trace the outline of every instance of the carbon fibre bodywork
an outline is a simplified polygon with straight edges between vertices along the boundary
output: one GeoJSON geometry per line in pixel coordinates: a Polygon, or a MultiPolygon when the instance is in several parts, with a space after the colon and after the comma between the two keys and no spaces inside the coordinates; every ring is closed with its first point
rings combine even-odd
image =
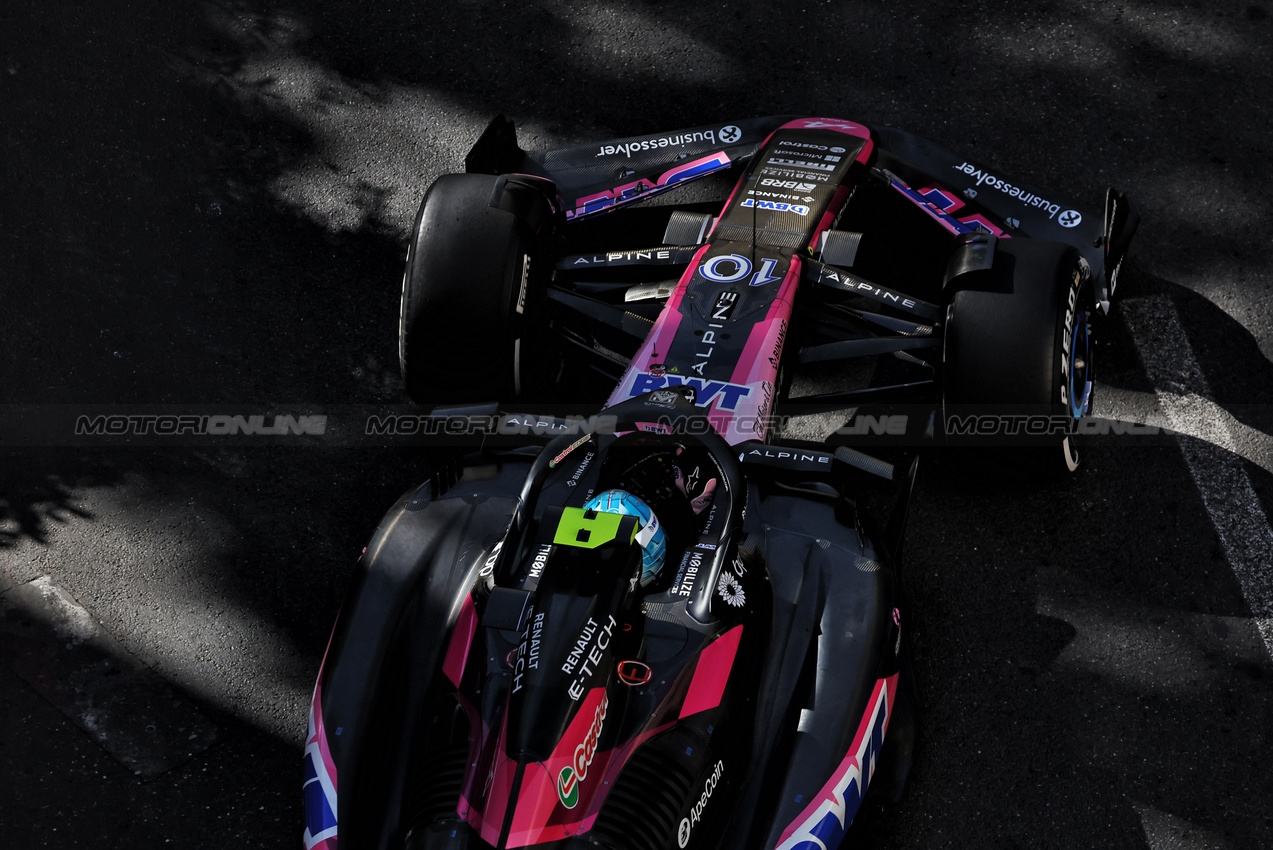
{"type": "MultiPolygon", "coordinates": [[[[1137,220],[1123,196],[1109,189],[1104,209],[1069,203],[904,132],[836,119],[777,116],[543,152],[519,149],[510,124],[496,118],[465,161],[470,172],[500,172],[507,186],[534,179],[559,211],[558,238],[552,248],[533,258],[522,301],[542,305],[536,314],[548,371],[574,369],[567,401],[583,400],[581,373],[599,374],[611,405],[656,389],[692,385],[715,427],[730,443],[774,437],[774,422],[785,417],[876,402],[914,405],[909,441],[942,425],[952,369],[944,344],[952,300],[960,289],[1046,287],[1050,281],[1013,281],[1014,253],[1026,243],[1068,253],[1081,303],[1062,303],[1056,329],[1040,314],[1041,336],[1058,336],[1056,351],[1040,352],[1038,370],[1069,376],[1074,315],[1106,313],[1137,220]],[[713,175],[723,194],[698,204],[643,204],[713,175]]],[[[1036,405],[1026,413],[1048,414],[1047,401],[1026,393],[1004,401],[1036,405]]]]}
{"type": "MultiPolygon", "coordinates": [[[[1032,291],[978,326],[1008,315],[1025,379],[1048,410],[1062,406],[1067,427],[1085,414],[1090,385],[1076,404],[1074,374],[1090,352],[1085,311],[1105,311],[1137,220],[1111,189],[1103,213],[1066,204],[904,133],[843,120],[779,116],[538,153],[521,151],[509,122],[494,120],[446,190],[479,203],[485,225],[506,234],[516,275],[498,280],[517,354],[548,338],[555,352],[530,368],[579,361],[601,378],[612,427],[560,435],[545,445],[454,460],[392,508],[367,548],[315,688],[306,753],[306,850],[344,848],[765,848],[827,850],[840,846],[870,784],[899,795],[911,762],[916,719],[899,570],[914,461],[893,466],[852,450],[776,444],[774,421],[799,368],[887,358],[872,385],[801,397],[801,404],[840,407],[909,392],[942,406],[946,340],[977,343],[945,331],[962,292],[1032,291]],[[647,501],[667,534],[667,561],[652,584],[643,583],[636,520],[585,508],[590,496],[629,489],[647,501]],[[729,180],[715,206],[641,211],[628,206],[718,173],[729,180]],[[887,523],[873,524],[858,498],[867,479],[893,481],[894,503],[887,523]]],[[[462,274],[475,246],[437,237],[439,268],[462,274]]],[[[426,198],[420,219],[440,228],[455,219],[426,198]]]]}
{"type": "MultiPolygon", "coordinates": [[[[831,455],[806,450],[788,458],[759,442],[732,449],[718,438],[633,434],[562,436],[536,452],[468,459],[400,499],[373,536],[330,645],[313,703],[306,804],[308,845],[433,848],[550,846],[624,848],[666,847],[837,846],[874,773],[899,788],[908,767],[914,728],[901,635],[901,604],[891,554],[866,533],[852,503],[840,496],[854,474],[831,455]],[[602,535],[579,508],[590,494],[611,485],[645,455],[667,451],[672,438],[682,463],[719,481],[711,510],[674,529],[665,573],[649,589],[636,586],[631,518],[602,535]],[[594,530],[591,548],[578,544],[582,528],[594,530]]],[[[617,409],[632,422],[655,412],[640,398],[617,409]]]]}

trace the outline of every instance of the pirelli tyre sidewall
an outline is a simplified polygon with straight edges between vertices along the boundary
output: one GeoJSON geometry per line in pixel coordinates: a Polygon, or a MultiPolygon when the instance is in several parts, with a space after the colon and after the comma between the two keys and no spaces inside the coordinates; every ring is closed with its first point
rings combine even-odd
{"type": "Polygon", "coordinates": [[[529,334],[535,325],[529,316],[538,306],[531,290],[541,243],[522,216],[493,205],[501,177],[471,174],[451,174],[440,177],[427,191],[416,218],[404,272],[399,329],[399,357],[402,376],[410,397],[420,403],[430,405],[514,399],[526,391],[524,376],[536,375],[535,346],[529,334]]]}
{"type": "Polygon", "coordinates": [[[998,240],[992,269],[971,278],[950,298],[944,342],[943,419],[946,442],[986,450],[1027,472],[1062,473],[1078,469],[1077,423],[1090,411],[1093,350],[1091,331],[1093,297],[1088,266],[1076,249],[1061,243],[1020,238],[998,240]]]}

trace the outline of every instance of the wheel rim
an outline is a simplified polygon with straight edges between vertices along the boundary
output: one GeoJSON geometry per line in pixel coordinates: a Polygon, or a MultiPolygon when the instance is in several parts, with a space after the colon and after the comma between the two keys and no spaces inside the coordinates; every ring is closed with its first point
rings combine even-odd
{"type": "Polygon", "coordinates": [[[1091,368],[1092,345],[1086,311],[1079,311],[1076,316],[1068,367],[1069,379],[1069,411],[1071,418],[1077,421],[1090,412],[1092,391],[1091,368]]]}

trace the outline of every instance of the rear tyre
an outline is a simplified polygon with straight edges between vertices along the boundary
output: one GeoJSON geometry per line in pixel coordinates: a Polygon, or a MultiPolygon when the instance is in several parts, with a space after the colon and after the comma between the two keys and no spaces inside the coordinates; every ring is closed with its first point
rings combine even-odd
{"type": "Polygon", "coordinates": [[[536,308],[530,290],[545,223],[551,219],[551,206],[546,198],[530,199],[532,192],[518,191],[520,206],[532,203],[548,209],[528,217],[516,205],[500,201],[504,178],[471,174],[453,174],[441,176],[428,190],[418,213],[405,267],[400,315],[399,350],[401,373],[409,396],[419,404],[438,404],[509,400],[525,395],[531,375],[542,374],[532,323],[527,321],[527,311],[536,308]]]}
{"type": "Polygon", "coordinates": [[[1091,411],[1093,339],[1090,333],[1093,297],[1087,264],[1075,248],[1060,243],[1026,239],[999,240],[992,268],[969,281],[951,300],[945,336],[944,394],[946,435],[951,442],[1007,448],[995,453],[1004,461],[1023,465],[1026,472],[1051,474],[1077,470],[1080,451],[1075,439],[1079,420],[1091,411]]]}

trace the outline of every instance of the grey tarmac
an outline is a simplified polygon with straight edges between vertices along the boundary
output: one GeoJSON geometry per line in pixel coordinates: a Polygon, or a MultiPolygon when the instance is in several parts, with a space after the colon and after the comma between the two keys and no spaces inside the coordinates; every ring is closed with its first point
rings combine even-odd
{"type": "MultiPolygon", "coordinates": [[[[1269,651],[1273,477],[1273,173],[1268,169],[1273,85],[1273,6],[1266,0],[1209,3],[794,3],[582,2],[354,4],[344,0],[105,4],[8,0],[0,11],[0,405],[262,406],[297,417],[340,405],[401,404],[395,333],[406,237],[422,192],[438,174],[461,168],[464,153],[493,114],[512,116],[526,147],[585,144],[785,112],[837,116],[907,129],[1011,179],[1046,188],[1048,202],[1098,203],[1110,183],[1125,191],[1145,216],[1099,351],[1097,413],[1119,420],[1169,424],[1180,437],[1101,439],[1087,449],[1084,471],[1063,483],[1024,482],[948,455],[924,458],[906,570],[917,671],[926,706],[921,747],[901,805],[870,804],[850,837],[872,847],[1243,848],[1273,844],[1273,659],[1269,651]]],[[[301,756],[309,696],[345,586],[381,513],[426,474],[428,449],[270,439],[96,446],[49,435],[47,446],[0,444],[0,593],[10,598],[52,586],[90,616],[118,660],[183,705],[163,722],[216,731],[141,777],[7,663],[0,665],[0,845],[17,848],[299,847],[301,756]]]]}

